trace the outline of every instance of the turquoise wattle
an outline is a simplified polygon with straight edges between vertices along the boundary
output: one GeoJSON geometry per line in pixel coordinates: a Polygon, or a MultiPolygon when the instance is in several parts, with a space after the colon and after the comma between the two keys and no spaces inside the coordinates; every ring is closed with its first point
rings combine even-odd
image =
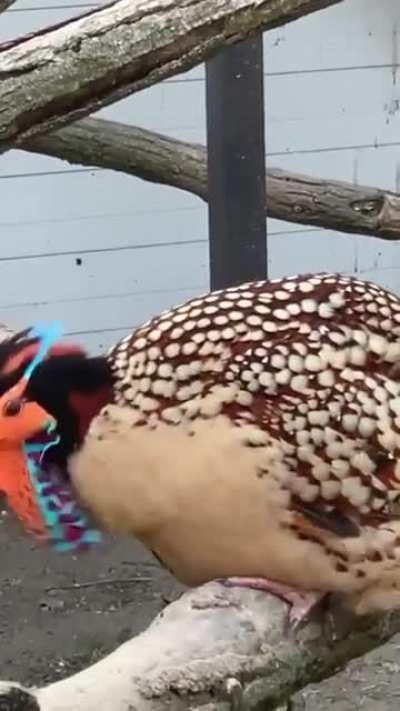
{"type": "MultiPolygon", "coordinates": [[[[68,481],[54,465],[46,465],[45,456],[48,449],[59,444],[60,438],[56,431],[56,425],[49,425],[47,431],[43,431],[34,438],[24,443],[24,450],[27,461],[27,473],[36,495],[36,503],[48,533],[47,542],[60,551],[75,551],[85,549],[101,541],[102,537],[100,532],[91,526],[86,515],[80,509],[75,501],[68,481]]],[[[37,354],[26,369],[24,376],[27,381],[31,376],[36,366],[45,358],[48,351],[51,347],[62,335],[62,327],[58,322],[47,327],[40,324],[33,329],[30,335],[40,340],[40,347],[37,354]]]]}
{"type": "Polygon", "coordinates": [[[36,495],[36,502],[46,527],[48,543],[59,551],[69,552],[86,549],[102,540],[101,533],[91,526],[86,515],[80,510],[73,497],[71,489],[55,466],[51,466],[47,469],[44,464],[44,456],[48,449],[59,442],[59,437],[54,435],[54,428],[50,427],[48,431],[43,433],[38,437],[24,444],[24,449],[26,454],[28,474],[36,495]]]}

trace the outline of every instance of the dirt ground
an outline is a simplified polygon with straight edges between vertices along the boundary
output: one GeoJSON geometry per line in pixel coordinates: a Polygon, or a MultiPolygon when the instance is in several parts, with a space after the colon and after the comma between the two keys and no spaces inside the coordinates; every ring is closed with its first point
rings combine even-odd
{"type": "MultiPolygon", "coordinates": [[[[29,538],[22,535],[15,521],[2,510],[0,514],[0,545],[1,555],[0,588],[0,678],[15,680],[28,684],[41,684],[66,676],[96,660],[145,627],[170,598],[181,589],[139,545],[129,541],[105,544],[105,549],[76,558],[36,547],[29,538]]],[[[378,651],[352,664],[342,673],[320,685],[308,688],[294,699],[295,711],[352,711],[359,708],[368,711],[397,711],[400,703],[400,636],[378,651]]]]}

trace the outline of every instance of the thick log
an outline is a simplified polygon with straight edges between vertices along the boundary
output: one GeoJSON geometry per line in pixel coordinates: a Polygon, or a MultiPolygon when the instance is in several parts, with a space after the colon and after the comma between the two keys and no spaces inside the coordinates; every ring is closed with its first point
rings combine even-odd
{"type": "Polygon", "coordinates": [[[107,6],[94,9],[82,16],[56,26],[4,44],[0,48],[0,147],[3,151],[30,136],[48,131],[88,114],[103,106],[188,69],[210,57],[222,47],[239,41],[257,32],[275,27],[343,0],[217,0],[119,0],[107,6]]]}
{"type": "Polygon", "coordinates": [[[40,689],[29,691],[4,682],[0,684],[0,707],[2,711],[119,711],[160,711],[167,708],[171,711],[256,711],[261,708],[271,711],[281,705],[298,689],[334,674],[350,660],[380,645],[400,630],[400,614],[394,614],[376,618],[354,618],[337,603],[332,605],[329,626],[322,612],[294,634],[287,629],[287,608],[284,603],[261,592],[239,589],[224,589],[217,583],[209,583],[201,588],[188,592],[158,615],[146,631],[127,642],[101,661],[77,674],[40,689]]]}
{"type": "MultiPolygon", "coordinates": [[[[55,132],[25,141],[22,147],[32,152],[42,153],[76,163],[121,171],[157,183],[169,185],[192,193],[208,201],[206,150],[203,146],[176,140],[150,131],[114,122],[88,118],[55,132]]],[[[343,232],[369,235],[388,240],[400,239],[400,195],[372,187],[355,186],[349,183],[322,179],[285,172],[271,167],[267,172],[267,193],[266,212],[269,217],[343,232]]]]}

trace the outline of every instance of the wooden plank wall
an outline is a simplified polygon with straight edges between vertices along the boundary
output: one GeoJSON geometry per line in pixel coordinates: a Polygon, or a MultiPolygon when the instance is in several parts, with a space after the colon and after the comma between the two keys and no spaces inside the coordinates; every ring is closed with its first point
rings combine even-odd
{"type": "MultiPolygon", "coordinates": [[[[199,199],[170,188],[154,185],[110,171],[94,170],[12,150],[0,158],[0,320],[19,328],[39,319],[62,318],[71,337],[80,337],[94,352],[105,347],[135,325],[166,307],[208,289],[207,210],[199,199]]],[[[397,0],[347,0],[342,5],[311,16],[265,35],[267,135],[268,164],[302,172],[400,190],[400,147],[399,34],[400,7],[397,0]]],[[[400,246],[364,237],[356,238],[271,220],[269,224],[269,276],[319,269],[357,273],[400,291],[400,246]]],[[[99,115],[149,128],[186,140],[205,142],[204,67],[170,80],[101,111],[99,115]]],[[[62,0],[20,0],[0,18],[0,41],[79,13],[79,8],[91,3],[62,0]]]]}

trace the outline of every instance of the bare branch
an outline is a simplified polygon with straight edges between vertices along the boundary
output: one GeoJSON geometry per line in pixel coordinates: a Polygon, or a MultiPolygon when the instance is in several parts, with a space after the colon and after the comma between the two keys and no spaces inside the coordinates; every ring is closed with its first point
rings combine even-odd
{"type": "Polygon", "coordinates": [[[324,180],[308,176],[293,174],[277,169],[270,169],[267,176],[268,216],[302,224],[311,225],[347,233],[355,233],[373,236],[388,240],[400,240],[400,195],[392,192],[372,187],[358,186],[340,181],[324,180]]]}
{"type": "Polygon", "coordinates": [[[360,656],[382,644],[400,629],[400,615],[355,619],[337,605],[331,611],[335,635],[327,633],[326,619],[317,617],[294,635],[286,632],[287,608],[285,604],[260,592],[235,589],[223,589],[215,582],[186,594],[163,611],[144,633],[130,640],[100,662],[69,678],[35,691],[25,693],[11,684],[0,683],[0,707],[5,711],[109,711],[160,711],[166,708],[171,711],[227,711],[234,709],[253,711],[262,708],[272,711],[295,692],[308,684],[332,675],[354,658],[360,656]]]}
{"type": "Polygon", "coordinates": [[[63,159],[71,163],[105,168],[127,173],[149,181],[173,186],[195,194],[204,200],[208,200],[207,177],[207,164],[206,149],[200,145],[185,142],[143,129],[107,120],[87,118],[54,132],[23,141],[22,149],[63,159]]]}
{"type": "Polygon", "coordinates": [[[105,105],[199,64],[223,46],[236,42],[258,31],[267,30],[343,0],[218,0],[143,0],[120,0],[105,7],[91,11],[60,25],[0,46],[0,144],[4,150],[30,136],[48,131],[96,110],[105,105]]]}
{"type": "MultiPolygon", "coordinates": [[[[28,140],[21,146],[26,150],[46,154],[76,163],[121,171],[153,182],[165,184],[196,194],[204,200],[208,200],[206,151],[203,146],[180,141],[142,129],[114,122],[88,118],[53,133],[28,140]]],[[[389,240],[400,240],[400,195],[376,188],[355,186],[345,182],[331,181],[293,174],[270,168],[267,172],[267,191],[266,212],[269,217],[302,224],[312,225],[344,232],[370,235],[389,240]]]]}
{"type": "Polygon", "coordinates": [[[17,1],[15,0],[0,0],[0,14],[4,12],[8,9],[9,9],[11,5],[12,5],[17,1]]]}

